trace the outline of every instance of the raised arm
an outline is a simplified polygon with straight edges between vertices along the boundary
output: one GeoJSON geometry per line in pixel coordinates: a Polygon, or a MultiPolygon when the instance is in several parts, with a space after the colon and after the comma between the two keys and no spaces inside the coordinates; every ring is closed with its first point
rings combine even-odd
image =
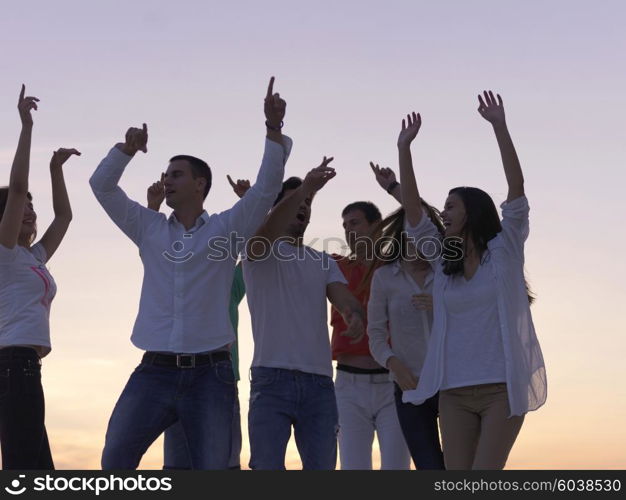
{"type": "Polygon", "coordinates": [[[391,168],[380,168],[378,164],[370,162],[370,166],[380,187],[397,200],[401,205],[402,201],[401,192],[401,187],[399,182],[397,182],[395,174],[391,168]]]}
{"type": "Polygon", "coordinates": [[[25,97],[25,85],[22,86],[18,101],[18,109],[22,125],[17,147],[11,170],[8,195],[5,210],[0,223],[0,244],[8,248],[14,248],[17,243],[23,219],[28,190],[29,165],[33,122],[31,110],[36,110],[39,99],[29,96],[25,97]]]}
{"type": "Polygon", "coordinates": [[[397,141],[399,156],[401,195],[402,204],[405,211],[408,224],[414,227],[420,222],[423,212],[422,206],[413,168],[412,158],[410,148],[411,144],[415,138],[421,126],[421,115],[414,112],[407,116],[406,120],[402,119],[402,128],[397,141]]]}
{"type": "Polygon", "coordinates": [[[73,155],[80,156],[81,153],[76,149],[60,148],[53,153],[50,163],[50,167],[52,188],[53,208],[55,216],[52,222],[44,234],[40,241],[46,251],[48,261],[56,251],[64,237],[72,219],[72,211],[65,183],[63,171],[63,164],[73,155]]]}
{"type": "Polygon", "coordinates": [[[341,314],[348,328],[340,335],[352,338],[350,342],[352,344],[359,342],[365,334],[365,328],[364,323],[365,313],[362,306],[358,300],[349,289],[346,284],[339,282],[332,282],[327,285],[327,298],[331,303],[341,314]]]}
{"type": "Polygon", "coordinates": [[[273,208],[253,237],[248,240],[246,254],[247,260],[258,260],[264,258],[269,252],[274,241],[283,235],[284,231],[295,215],[300,205],[306,200],[311,198],[332,178],[336,175],[335,170],[327,165],[334,159],[324,157],[322,163],[307,174],[301,186],[285,197],[273,208]]]}
{"type": "Polygon", "coordinates": [[[266,136],[268,139],[283,145],[283,137],[281,131],[286,110],[286,102],[280,97],[279,93],[273,93],[273,87],[275,78],[271,76],[264,102],[264,111],[266,119],[265,125],[267,130],[266,136]]]}
{"type": "MultiPolygon", "coordinates": [[[[264,108],[266,131],[266,137],[264,155],[255,182],[247,191],[245,195],[230,209],[220,214],[228,234],[234,234],[246,241],[255,233],[264,220],[279,192],[284,174],[284,168],[290,152],[292,144],[291,139],[281,133],[286,106],[285,102],[277,93],[273,93],[274,76],[270,80],[264,102],[264,108]]],[[[236,251],[242,251],[238,247],[236,251]]]]}
{"type": "Polygon", "coordinates": [[[482,117],[492,125],[496,137],[500,152],[508,186],[507,203],[524,195],[524,180],[520,163],[512,140],[507,128],[503,103],[501,96],[497,94],[497,102],[492,91],[484,91],[483,96],[478,95],[479,104],[478,111],[482,117]]]}
{"type": "Polygon", "coordinates": [[[142,129],[131,127],[126,133],[125,142],[116,144],[101,162],[89,180],[92,189],[97,199],[114,223],[136,244],[140,246],[144,230],[154,221],[162,216],[154,211],[149,209],[130,199],[118,184],[126,167],[137,151],[147,152],[148,129],[144,122],[142,129]]]}

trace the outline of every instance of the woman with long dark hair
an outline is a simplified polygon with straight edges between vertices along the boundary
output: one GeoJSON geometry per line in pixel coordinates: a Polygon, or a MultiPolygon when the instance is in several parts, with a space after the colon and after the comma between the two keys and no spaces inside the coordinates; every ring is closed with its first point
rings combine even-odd
{"type": "MultiPolygon", "coordinates": [[[[490,196],[479,188],[461,187],[450,190],[442,215],[446,236],[462,240],[462,255],[455,259],[440,258],[435,266],[434,293],[434,323],[427,354],[416,390],[404,392],[403,401],[419,404],[439,391],[439,413],[446,469],[502,469],[520,430],[526,413],[540,407],[546,400],[547,386],[544,362],[531,317],[529,296],[524,275],[524,244],[529,232],[529,209],[521,167],[506,124],[502,98],[485,91],[479,98],[479,114],[492,125],[499,146],[508,187],[507,201],[502,204],[502,221],[490,196]]],[[[437,235],[437,229],[423,213],[413,169],[410,146],[421,126],[421,115],[413,113],[403,121],[398,143],[403,205],[406,211],[408,235],[416,239],[437,235]]]]}
{"type": "MultiPolygon", "coordinates": [[[[438,428],[438,395],[434,394],[419,405],[402,402],[403,391],[415,390],[426,354],[433,321],[432,302],[433,270],[425,255],[420,255],[404,231],[406,213],[402,207],[382,221],[380,235],[376,243],[376,256],[381,265],[373,274],[368,307],[368,331],[370,351],[377,362],[388,368],[395,383],[395,406],[402,431],[416,469],[445,469],[438,428]]],[[[437,210],[423,201],[423,208],[431,222],[443,233],[443,226],[437,210]]]]}
{"type": "Polygon", "coordinates": [[[72,215],[61,166],[73,154],[81,154],[74,149],[60,149],[54,153],[50,164],[55,218],[39,242],[33,245],[36,235],[36,215],[28,188],[30,149],[33,123],[30,111],[37,108],[38,98],[24,96],[26,89],[22,86],[18,104],[22,127],[8,187],[0,189],[0,439],[3,469],[53,469],[54,467],[44,423],[45,405],[41,379],[41,359],[50,352],[49,314],[51,302],[56,292],[56,286],[45,264],[55,252],[67,231],[72,215]]]}

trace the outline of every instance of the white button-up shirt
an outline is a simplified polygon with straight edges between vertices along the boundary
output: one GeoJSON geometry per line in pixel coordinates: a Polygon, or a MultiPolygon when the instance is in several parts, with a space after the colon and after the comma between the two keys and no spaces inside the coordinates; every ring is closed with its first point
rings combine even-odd
{"type": "MultiPolygon", "coordinates": [[[[534,328],[527,296],[523,269],[524,263],[524,243],[529,233],[529,206],[526,196],[502,204],[502,230],[488,244],[497,293],[497,306],[505,361],[507,389],[511,415],[522,415],[543,405],[547,395],[547,383],[544,361],[534,328]]],[[[427,354],[417,388],[403,393],[403,401],[420,404],[440,390],[443,378],[445,358],[444,353],[447,314],[444,298],[444,291],[452,278],[443,273],[441,261],[435,261],[434,299],[434,323],[427,354]]],[[[437,229],[427,216],[423,216],[416,227],[406,227],[407,234],[417,240],[424,237],[437,237],[437,229]]]]}
{"type": "Polygon", "coordinates": [[[381,366],[385,366],[390,357],[395,356],[407,366],[415,376],[419,377],[426,354],[431,331],[433,316],[431,310],[419,310],[412,304],[412,296],[418,294],[432,294],[433,273],[428,274],[423,290],[402,268],[399,260],[376,269],[373,276],[368,304],[368,324],[367,329],[370,350],[374,358],[381,366]]]}
{"type": "Polygon", "coordinates": [[[245,242],[258,229],[281,189],[285,165],[291,149],[292,141],[283,135],[284,146],[267,139],[262,163],[255,183],[231,209],[209,216],[205,210],[191,229],[186,230],[173,214],[168,218],[129,199],[118,184],[126,166],[132,158],[114,147],[102,161],[90,179],[90,184],[96,197],[114,223],[137,245],[144,268],[144,274],[139,309],[131,337],[133,344],[143,350],[180,353],[194,353],[214,350],[232,343],[236,338],[229,316],[230,292],[238,253],[243,250],[245,242]]]}

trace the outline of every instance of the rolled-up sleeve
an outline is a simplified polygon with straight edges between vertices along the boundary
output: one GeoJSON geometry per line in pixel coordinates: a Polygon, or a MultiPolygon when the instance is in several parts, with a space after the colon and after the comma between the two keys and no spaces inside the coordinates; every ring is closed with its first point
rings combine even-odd
{"type": "Polygon", "coordinates": [[[373,357],[381,366],[386,367],[388,359],[394,355],[388,341],[389,337],[388,323],[387,298],[384,283],[378,270],[373,276],[370,291],[370,295],[367,309],[368,321],[367,332],[369,340],[369,348],[373,357]]]}
{"type": "Polygon", "coordinates": [[[524,244],[529,234],[529,205],[526,196],[522,196],[508,202],[504,201],[501,205],[502,213],[502,235],[505,246],[512,255],[520,260],[524,260],[524,244]]]}

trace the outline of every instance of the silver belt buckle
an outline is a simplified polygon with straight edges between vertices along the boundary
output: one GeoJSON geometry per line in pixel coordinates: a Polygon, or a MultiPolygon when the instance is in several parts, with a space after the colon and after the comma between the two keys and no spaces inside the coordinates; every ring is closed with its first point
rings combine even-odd
{"type": "Polygon", "coordinates": [[[191,368],[195,368],[195,355],[191,354],[176,354],[176,366],[179,368],[186,369],[191,368]]]}

